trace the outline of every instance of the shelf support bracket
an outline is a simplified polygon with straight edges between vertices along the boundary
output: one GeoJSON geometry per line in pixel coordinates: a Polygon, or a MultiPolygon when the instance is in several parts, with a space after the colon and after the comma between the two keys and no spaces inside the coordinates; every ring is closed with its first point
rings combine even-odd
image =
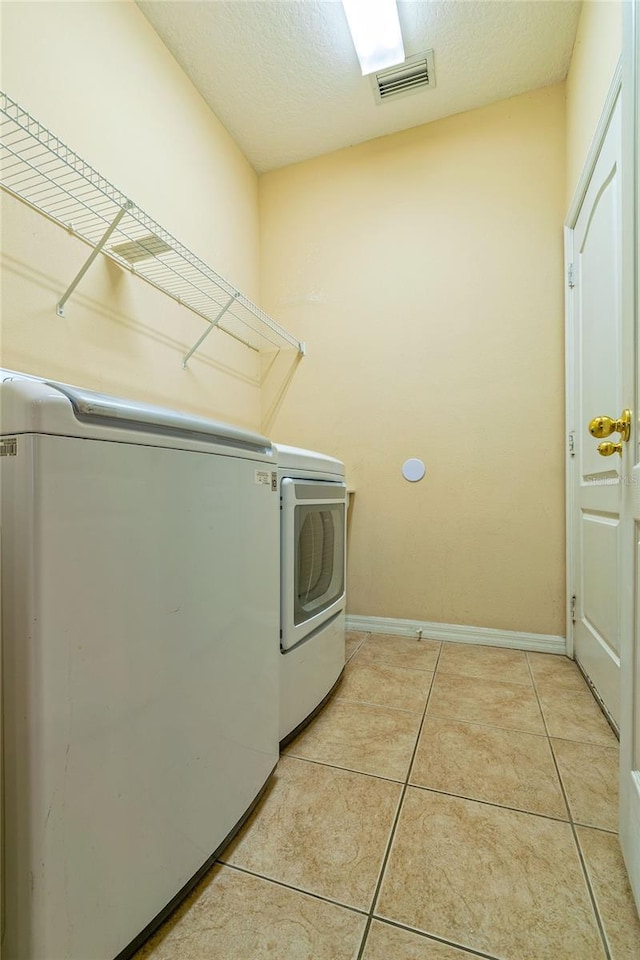
{"type": "Polygon", "coordinates": [[[213,329],[218,326],[219,322],[227,311],[237,299],[240,294],[237,290],[222,308],[213,320],[208,321],[210,325],[202,334],[184,357],[182,365],[185,370],[188,362],[194,353],[200,346],[213,329]]]}
{"type": "Polygon", "coordinates": [[[133,205],[132,201],[128,201],[119,211],[101,238],[95,246],[87,260],[56,305],[56,312],[59,317],[64,317],[64,305],[103,248],[112,234],[118,226],[122,219],[133,205]]]}

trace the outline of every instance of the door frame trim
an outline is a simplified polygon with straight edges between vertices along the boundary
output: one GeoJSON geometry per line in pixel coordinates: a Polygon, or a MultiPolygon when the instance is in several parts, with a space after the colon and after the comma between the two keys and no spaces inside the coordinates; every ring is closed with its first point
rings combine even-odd
{"type": "Polygon", "coordinates": [[[569,209],[565,219],[565,227],[572,229],[576,223],[607,132],[617,98],[621,90],[622,84],[622,58],[619,58],[611,82],[599,121],[590,146],[581,175],[573,195],[569,209]]]}
{"type": "Polygon", "coordinates": [[[572,618],[572,597],[576,594],[574,540],[574,502],[575,458],[571,456],[569,434],[576,429],[575,418],[574,390],[575,386],[573,313],[574,303],[574,290],[568,285],[569,267],[574,261],[574,230],[610,124],[616,102],[621,92],[622,84],[622,58],[620,58],[615,69],[599,121],[586,157],[585,163],[564,222],[564,278],[565,300],[565,499],[566,521],[566,655],[574,658],[574,626],[572,618]]]}

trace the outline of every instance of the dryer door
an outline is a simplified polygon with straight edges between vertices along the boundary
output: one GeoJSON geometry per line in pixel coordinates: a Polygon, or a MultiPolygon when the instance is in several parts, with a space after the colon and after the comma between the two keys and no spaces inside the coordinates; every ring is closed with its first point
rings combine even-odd
{"type": "Polygon", "coordinates": [[[343,609],[345,588],[345,530],[346,486],[342,483],[294,480],[287,478],[282,481],[282,553],[283,559],[282,582],[282,648],[286,650],[300,642],[312,631],[343,609]]]}

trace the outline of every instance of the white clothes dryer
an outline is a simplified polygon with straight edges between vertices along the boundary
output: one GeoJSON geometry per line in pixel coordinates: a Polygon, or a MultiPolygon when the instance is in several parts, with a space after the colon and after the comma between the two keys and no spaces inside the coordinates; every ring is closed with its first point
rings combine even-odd
{"type": "Polygon", "coordinates": [[[281,513],[280,720],[280,744],[291,740],[326,701],[341,677],[345,663],[346,486],[344,464],[338,460],[313,451],[274,444],[277,458],[281,513]]]}

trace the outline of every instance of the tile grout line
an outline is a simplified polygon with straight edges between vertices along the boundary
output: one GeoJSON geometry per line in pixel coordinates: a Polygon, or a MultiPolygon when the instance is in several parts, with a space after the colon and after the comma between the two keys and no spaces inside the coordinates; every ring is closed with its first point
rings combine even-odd
{"type": "Polygon", "coordinates": [[[431,716],[436,719],[446,720],[447,722],[452,723],[485,727],[494,730],[500,730],[509,733],[515,733],[537,738],[544,739],[548,738],[546,732],[531,731],[516,727],[499,726],[494,723],[490,723],[485,720],[470,720],[458,717],[450,716],[435,712],[432,712],[431,716]]]}
{"type": "Polygon", "coordinates": [[[359,908],[317,893],[296,886],[266,875],[258,873],[241,866],[222,860],[217,860],[216,864],[242,873],[248,875],[265,882],[274,884],[302,895],[349,911],[357,914],[363,917],[368,917],[368,911],[364,908],[359,908]]]}
{"type": "MultiPolygon", "coordinates": [[[[470,796],[411,781],[406,785],[425,792],[432,792],[437,794],[510,811],[538,817],[560,823],[570,823],[569,815],[565,818],[528,809],[499,803],[474,796],[470,796]]],[[[405,781],[344,766],[324,760],[318,760],[287,752],[283,757],[331,768],[399,785],[404,785],[405,781]]],[[[619,835],[617,831],[602,827],[576,821],[576,825],[584,827],[615,836],[619,835]]],[[[546,735],[535,735],[542,739],[549,740],[546,735]]],[[[436,719],[448,719],[439,717],[436,719]]]]}
{"type": "Polygon", "coordinates": [[[336,696],[336,702],[350,703],[367,706],[372,706],[377,708],[386,709],[394,712],[406,714],[413,716],[421,716],[421,711],[412,710],[380,703],[373,701],[360,699],[356,699],[343,696],[336,696]]]}
{"type": "Polygon", "coordinates": [[[512,732],[542,739],[548,739],[561,740],[565,742],[605,747],[612,749],[619,749],[619,745],[612,745],[586,739],[580,740],[566,736],[552,736],[545,731],[541,733],[536,731],[515,727],[500,726],[494,723],[490,723],[484,720],[470,720],[458,717],[445,715],[434,711],[431,716],[436,719],[440,719],[452,723],[471,725],[486,727],[493,730],[500,730],[508,733],[512,732]]]}
{"type": "Polygon", "coordinates": [[[442,642],[436,659],[415,743],[408,766],[407,772],[398,803],[378,877],[361,942],[359,950],[356,956],[356,960],[362,960],[382,883],[402,809],[404,800],[408,789],[410,776],[420,740],[430,698],[435,680],[438,663],[442,652],[442,642]]]}
{"type": "Polygon", "coordinates": [[[323,760],[319,760],[302,756],[292,753],[286,753],[282,755],[283,759],[292,759],[330,768],[371,778],[398,785],[402,785],[404,781],[400,779],[359,770],[323,760]]]}
{"type": "Polygon", "coordinates": [[[580,845],[572,812],[559,767],[553,748],[552,739],[549,733],[546,719],[538,693],[534,674],[528,656],[525,651],[528,666],[531,674],[534,690],[547,736],[549,747],[569,816],[569,823],[581,867],[597,925],[607,960],[613,960],[594,892],[591,883],[582,850],[580,845]]]}
{"type": "MultiPolygon", "coordinates": [[[[359,661],[360,665],[376,665],[396,668],[407,672],[423,674],[433,673],[433,671],[425,669],[421,667],[411,666],[409,667],[395,663],[391,660],[380,657],[375,657],[370,654],[367,658],[359,661]]],[[[403,638],[407,640],[411,638],[403,638]]],[[[350,662],[354,658],[350,658],[350,662]]]]}
{"type": "Polygon", "coordinates": [[[617,744],[604,743],[594,740],[579,740],[564,736],[549,735],[549,739],[560,740],[564,742],[580,744],[605,748],[619,751],[619,743],[617,744]]]}
{"type": "Polygon", "coordinates": [[[353,650],[349,656],[345,657],[345,667],[350,661],[361,648],[367,637],[366,637],[358,643],[357,647],[353,650]]]}
{"type": "MultiPolygon", "coordinates": [[[[409,786],[425,792],[432,792],[444,796],[480,804],[502,810],[507,810],[511,812],[521,813],[525,815],[538,817],[560,823],[566,823],[570,822],[568,817],[564,818],[531,810],[498,803],[494,801],[490,801],[475,797],[440,789],[430,786],[411,782],[409,786]]],[[[606,830],[602,832],[614,833],[606,830]]]]}
{"type": "Polygon", "coordinates": [[[545,738],[547,733],[541,733],[520,727],[508,726],[500,726],[496,724],[490,724],[485,721],[467,720],[437,712],[433,712],[431,716],[436,719],[439,719],[457,723],[464,723],[487,727],[496,730],[501,730],[508,733],[514,733],[545,738]]]}
{"type": "Polygon", "coordinates": [[[517,687],[523,687],[527,688],[531,685],[529,681],[506,679],[496,679],[492,676],[468,674],[458,672],[450,668],[444,669],[441,666],[438,671],[440,676],[448,678],[465,680],[470,682],[506,685],[506,684],[517,687]]]}
{"type": "Polygon", "coordinates": [[[427,934],[419,929],[388,918],[382,918],[377,915],[371,918],[375,919],[385,924],[413,934],[428,942],[432,942],[453,948],[464,956],[468,954],[473,957],[477,957],[481,960],[499,960],[501,959],[492,954],[485,953],[468,946],[463,946],[456,942],[452,941],[446,940],[431,933],[427,934]]]}

